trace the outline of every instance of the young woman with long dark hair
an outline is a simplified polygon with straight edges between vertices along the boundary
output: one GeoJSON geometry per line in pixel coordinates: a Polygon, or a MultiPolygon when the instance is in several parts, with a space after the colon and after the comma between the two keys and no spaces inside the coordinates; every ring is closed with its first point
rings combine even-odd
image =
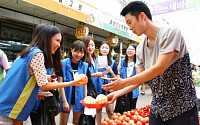
{"type": "MultiPolygon", "coordinates": [[[[89,80],[91,76],[88,67],[88,63],[84,62],[86,54],[86,48],[84,43],[80,40],[76,40],[72,45],[68,53],[68,58],[62,60],[63,67],[61,72],[58,74],[57,72],[59,82],[63,82],[61,81],[68,82],[72,81],[80,74],[87,74],[89,80]]],[[[83,112],[84,107],[83,106],[80,102],[82,100],[87,96],[87,86],[78,87],[72,86],[68,86],[70,87],[61,88],[60,91],[61,92],[60,103],[61,110],[60,117],[60,125],[65,125],[68,123],[68,119],[70,114],[70,111],[73,110],[73,124],[78,125],[80,116],[83,112]]]]}
{"type": "MultiPolygon", "coordinates": [[[[91,75],[92,81],[96,89],[97,90],[98,90],[99,78],[104,76],[104,75],[109,72],[107,70],[103,72],[98,72],[98,61],[95,54],[95,42],[93,37],[91,36],[86,36],[82,38],[82,40],[86,46],[86,54],[85,63],[86,61],[89,65],[89,67],[91,75]]],[[[99,109],[97,109],[96,117],[96,121],[97,125],[100,125],[101,123],[101,110],[99,109]]]]}
{"type": "MultiPolygon", "coordinates": [[[[109,73],[106,74],[107,79],[108,78],[112,78],[117,77],[115,76],[119,74],[118,73],[117,66],[114,59],[113,61],[111,58],[111,48],[107,41],[103,41],[100,46],[99,52],[99,56],[107,56],[107,63],[108,63],[106,68],[99,68],[98,72],[103,72],[107,70],[109,73]]],[[[110,83],[110,81],[102,78],[99,78],[98,91],[97,89],[98,93],[98,94],[102,94],[106,95],[109,94],[109,91],[105,91],[102,89],[102,85],[110,83]]],[[[106,107],[106,111],[109,118],[112,119],[114,115],[114,104],[112,103],[113,104],[108,104],[106,107]]],[[[100,113],[102,110],[101,108],[101,110],[100,113]]],[[[101,119],[101,116],[100,117],[101,119]]]]}
{"type": "MultiPolygon", "coordinates": [[[[80,86],[86,85],[80,83],[82,79],[79,79],[75,81],[68,82],[64,82],[59,84],[52,82],[48,82],[47,77],[46,68],[53,68],[57,71],[61,70],[62,66],[61,59],[61,50],[60,45],[62,42],[62,32],[55,26],[51,25],[47,25],[40,29],[40,30],[28,47],[23,50],[19,55],[19,57],[15,60],[4,79],[0,87],[0,124],[5,124],[7,123],[15,125],[22,125],[23,123],[28,117],[31,112],[37,98],[39,86],[43,91],[48,90],[60,88],[73,85],[80,86]]],[[[87,79],[86,75],[84,79],[87,79]]]]}

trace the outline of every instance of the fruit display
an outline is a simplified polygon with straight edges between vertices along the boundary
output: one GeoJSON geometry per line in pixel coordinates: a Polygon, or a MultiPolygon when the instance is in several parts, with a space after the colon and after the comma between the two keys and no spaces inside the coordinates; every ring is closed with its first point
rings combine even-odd
{"type": "Polygon", "coordinates": [[[139,109],[135,108],[137,109],[131,109],[131,111],[127,111],[122,113],[124,114],[117,113],[116,112],[114,116],[113,119],[109,119],[108,117],[104,118],[103,123],[102,121],[101,125],[149,125],[149,117],[151,105],[148,105],[139,109]]]}
{"type": "Polygon", "coordinates": [[[85,106],[83,107],[92,108],[97,108],[97,109],[105,107],[108,103],[107,102],[107,96],[103,95],[104,94],[99,94],[96,98],[96,99],[90,96],[85,97],[84,100],[79,101],[85,106]]]}
{"type": "Polygon", "coordinates": [[[84,102],[90,104],[99,104],[106,103],[107,102],[107,98],[104,94],[100,94],[95,98],[97,99],[92,98],[94,97],[88,96],[84,98],[84,102]]]}

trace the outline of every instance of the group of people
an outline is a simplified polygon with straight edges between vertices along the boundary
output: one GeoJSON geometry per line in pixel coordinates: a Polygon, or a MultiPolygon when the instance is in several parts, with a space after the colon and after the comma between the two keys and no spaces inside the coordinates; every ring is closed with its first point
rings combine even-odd
{"type": "MultiPolygon", "coordinates": [[[[60,46],[62,43],[62,32],[55,26],[44,24],[39,24],[36,28],[34,34],[34,38],[30,45],[21,52],[18,57],[14,62],[8,72],[0,87],[0,94],[2,98],[0,100],[0,124],[11,124],[18,125],[23,124],[23,121],[27,119],[31,113],[31,120],[33,124],[38,123],[39,119],[35,119],[34,116],[37,116],[37,110],[38,109],[34,110],[35,104],[39,105],[37,102],[37,94],[39,89],[43,90],[49,90],[56,89],[60,88],[60,106],[61,110],[60,117],[60,125],[67,125],[70,111],[73,110],[73,124],[78,125],[80,116],[83,112],[84,106],[79,102],[87,96],[87,85],[79,84],[82,79],[76,80],[75,79],[79,74],[83,74],[87,75],[88,81],[91,80],[94,85],[96,90],[98,94],[104,94],[106,95],[110,93],[101,89],[102,85],[110,83],[110,81],[100,77],[113,78],[117,77],[118,73],[117,65],[115,61],[111,59],[111,49],[107,41],[102,42],[99,53],[100,56],[106,56],[108,65],[104,68],[99,67],[98,60],[94,52],[95,50],[95,42],[93,36],[84,36],[81,40],[77,40],[73,42],[71,47],[68,53],[68,58],[62,60],[61,54],[61,50],[60,46]],[[58,83],[51,82],[52,78],[49,78],[48,74],[47,69],[54,69],[55,73],[58,77],[58,83]],[[16,93],[12,97],[13,93],[16,93]]],[[[123,65],[120,64],[120,72],[125,71],[121,74],[123,78],[129,77],[136,74],[135,65],[135,57],[136,45],[130,45],[126,56],[125,61],[121,61],[123,65]],[[129,67],[127,74],[124,69],[125,67],[129,67]]],[[[114,112],[114,106],[112,102],[106,106],[106,110],[109,118],[112,119],[114,112]]],[[[97,125],[100,125],[102,117],[101,115],[102,109],[96,109],[96,121],[97,125]]]]}
{"type": "MultiPolygon", "coordinates": [[[[87,95],[87,83],[90,79],[94,85],[98,94],[105,94],[108,98],[108,104],[106,107],[106,111],[109,118],[112,119],[114,112],[114,101],[127,94],[130,104],[130,108],[135,108],[139,92],[139,86],[148,81],[153,95],[150,114],[149,123],[151,125],[199,125],[198,118],[197,103],[197,99],[191,71],[189,54],[186,47],[185,42],[180,30],[175,27],[159,27],[152,22],[152,17],[149,9],[147,5],[140,1],[133,1],[123,8],[121,15],[125,17],[125,20],[131,31],[139,36],[145,33],[146,37],[137,47],[134,45],[129,45],[126,51],[126,57],[120,61],[118,68],[115,61],[111,59],[111,48],[107,42],[102,42],[99,49],[99,56],[106,56],[108,65],[105,69],[98,66],[98,59],[94,53],[95,47],[95,43],[93,37],[87,36],[72,43],[72,45],[68,53],[68,58],[62,60],[61,51],[61,45],[63,41],[63,34],[56,26],[41,24],[36,27],[34,38],[30,45],[21,52],[7,73],[0,87],[0,125],[8,124],[12,125],[22,125],[31,113],[36,101],[39,88],[44,91],[60,88],[60,105],[61,109],[60,118],[60,125],[66,125],[68,121],[70,111],[73,111],[73,124],[78,125],[79,120],[84,108],[80,101],[84,99],[87,95]],[[58,83],[52,82],[47,73],[47,68],[53,68],[58,78],[58,83]],[[79,74],[85,74],[85,77],[78,77],[79,74]],[[109,79],[104,79],[105,75],[109,79]]],[[[102,109],[96,109],[96,124],[101,125],[101,115],[102,109]]],[[[115,102],[120,104],[120,101],[115,102]]]]}
{"type": "MultiPolygon", "coordinates": [[[[99,50],[99,56],[106,56],[108,64],[106,68],[103,68],[99,67],[98,58],[96,58],[95,51],[95,42],[93,37],[91,36],[86,36],[79,40],[73,42],[68,54],[68,58],[62,60],[63,67],[61,71],[57,73],[59,83],[60,82],[65,81],[65,82],[73,80],[74,76],[75,78],[77,74],[86,74],[88,78],[88,82],[90,78],[92,82],[92,85],[93,83],[98,94],[102,94],[106,95],[110,93],[107,91],[102,90],[102,85],[110,83],[111,82],[101,77],[103,77],[109,78],[113,78],[117,77],[118,73],[117,65],[115,61],[111,59],[111,49],[109,44],[105,41],[101,43],[99,50]]],[[[80,102],[82,100],[87,96],[87,89],[91,89],[85,86],[81,87],[70,86],[70,87],[61,88],[61,95],[60,102],[61,106],[60,121],[60,125],[66,125],[68,122],[69,115],[71,110],[73,110],[73,124],[78,125],[80,116],[83,112],[84,107],[83,106],[80,102]]],[[[135,70],[135,63],[134,59],[136,46],[134,45],[130,45],[128,50],[127,51],[127,56],[123,64],[126,64],[126,66],[122,66],[120,69],[124,70],[124,67],[129,67],[128,77],[135,75],[136,71],[135,70]],[[129,64],[129,60],[130,62],[132,64],[129,64]]],[[[106,106],[106,111],[109,118],[112,119],[114,115],[114,105],[115,104],[111,103],[106,106]]],[[[96,124],[99,125],[101,124],[102,114],[102,109],[97,109],[96,112],[96,124]]],[[[132,95],[135,95],[135,99],[139,95],[139,91],[138,89],[136,95],[134,94],[131,93],[131,97],[132,99],[132,95]]],[[[125,72],[121,74],[125,79],[127,75],[126,70],[125,72]]],[[[136,100],[134,104],[135,106],[136,104],[136,100]]]]}

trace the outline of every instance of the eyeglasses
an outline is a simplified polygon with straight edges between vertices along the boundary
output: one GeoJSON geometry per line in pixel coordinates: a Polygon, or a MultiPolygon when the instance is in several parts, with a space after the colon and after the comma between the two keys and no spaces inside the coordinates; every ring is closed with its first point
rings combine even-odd
{"type": "Polygon", "coordinates": [[[134,51],[136,49],[131,48],[129,49],[126,50],[128,51],[134,51]]]}

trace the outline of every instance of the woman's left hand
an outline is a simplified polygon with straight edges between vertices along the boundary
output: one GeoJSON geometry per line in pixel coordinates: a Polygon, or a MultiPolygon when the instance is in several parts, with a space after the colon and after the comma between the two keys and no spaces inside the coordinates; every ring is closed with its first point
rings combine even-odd
{"type": "Polygon", "coordinates": [[[96,73],[96,77],[101,78],[99,77],[103,77],[108,73],[110,72],[107,70],[103,72],[98,72],[96,73]]]}
{"type": "Polygon", "coordinates": [[[51,82],[52,80],[51,76],[49,75],[47,75],[47,78],[48,82],[51,82]]]}
{"type": "Polygon", "coordinates": [[[106,67],[107,71],[109,71],[111,73],[112,72],[112,68],[109,66],[106,67]]]}

